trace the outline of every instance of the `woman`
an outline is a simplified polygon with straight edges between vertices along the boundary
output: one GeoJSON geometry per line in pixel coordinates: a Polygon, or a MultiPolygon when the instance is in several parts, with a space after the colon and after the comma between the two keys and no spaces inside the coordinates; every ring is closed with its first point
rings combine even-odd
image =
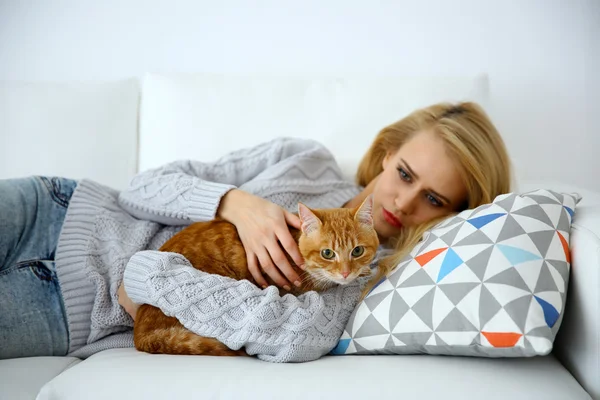
{"type": "MultiPolygon", "coordinates": [[[[267,274],[282,288],[300,281],[285,258],[284,250],[301,266],[302,260],[286,225],[299,226],[298,218],[290,213],[300,200],[310,207],[321,208],[358,205],[369,193],[374,193],[374,224],[383,245],[396,247],[395,259],[417,242],[420,233],[442,216],[493,201],[494,197],[510,190],[510,166],[502,139],[484,112],[473,103],[439,104],[417,111],[381,131],[359,166],[356,185],[345,181],[331,154],[316,142],[294,139],[281,139],[230,154],[215,163],[177,162],[136,176],[127,190],[120,193],[89,181],[36,178],[1,181],[0,236],[0,294],[1,358],[40,355],[73,355],[83,357],[106,348],[131,346],[132,320],[119,303],[135,318],[135,303],[155,304],[200,334],[211,335],[233,348],[245,346],[247,352],[271,361],[301,361],[317,358],[332,348],[360,294],[360,287],[351,284],[319,295],[313,292],[297,297],[279,297],[275,288],[260,289],[254,285],[196,271],[180,256],[155,251],[183,225],[219,216],[235,225],[246,250],[250,270],[259,285],[266,286],[263,274],[267,274]],[[257,319],[265,317],[265,305],[287,315],[282,323],[261,324],[257,319]],[[224,310],[233,310],[245,321],[255,319],[251,329],[234,332],[235,316],[223,314],[224,310]],[[216,302],[221,309],[202,315],[202,307],[216,302]],[[124,289],[120,288],[125,270],[124,289]]],[[[385,274],[394,263],[383,263],[378,273],[385,274]]]]}

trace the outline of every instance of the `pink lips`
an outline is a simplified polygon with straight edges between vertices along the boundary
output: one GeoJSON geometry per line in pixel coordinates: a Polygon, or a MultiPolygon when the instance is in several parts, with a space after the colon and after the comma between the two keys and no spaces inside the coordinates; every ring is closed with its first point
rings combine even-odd
{"type": "Polygon", "coordinates": [[[391,225],[397,228],[401,228],[402,227],[402,223],[391,213],[384,209],[383,210],[383,215],[385,220],[391,225]]]}

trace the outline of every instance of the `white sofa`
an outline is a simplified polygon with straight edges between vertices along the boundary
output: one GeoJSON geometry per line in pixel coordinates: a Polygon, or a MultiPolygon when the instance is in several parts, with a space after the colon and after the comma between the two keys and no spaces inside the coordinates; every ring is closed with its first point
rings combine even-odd
{"type": "MultiPolygon", "coordinates": [[[[2,83],[0,87],[0,178],[35,174],[88,177],[121,190],[134,173],[182,157],[209,161],[230,150],[282,135],[317,138],[333,151],[350,180],[358,160],[378,129],[420,106],[443,100],[473,99],[488,107],[494,101],[486,77],[425,78],[303,77],[231,76],[207,75],[175,76],[148,75],[142,80],[96,83],[2,83]]],[[[0,361],[0,399],[100,399],[223,398],[228,399],[277,398],[328,398],[361,399],[369,397],[419,399],[600,399],[600,194],[561,182],[522,182],[517,179],[520,191],[540,187],[579,192],[584,197],[578,207],[571,238],[572,269],[566,312],[552,355],[525,359],[495,359],[429,356],[327,356],[315,362],[300,364],[272,364],[254,359],[148,355],[129,348],[105,351],[82,361],[71,357],[41,357],[0,361]]]]}

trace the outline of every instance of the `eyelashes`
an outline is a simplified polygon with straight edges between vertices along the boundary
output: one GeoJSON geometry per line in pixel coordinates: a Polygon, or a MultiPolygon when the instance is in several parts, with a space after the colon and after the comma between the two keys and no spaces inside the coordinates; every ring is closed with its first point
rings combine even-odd
{"type": "MultiPolygon", "coordinates": [[[[400,178],[404,181],[408,183],[412,183],[412,178],[410,175],[402,166],[398,165],[397,168],[400,178]]],[[[425,197],[428,203],[435,207],[442,207],[443,203],[430,193],[426,193],[425,197]]]]}

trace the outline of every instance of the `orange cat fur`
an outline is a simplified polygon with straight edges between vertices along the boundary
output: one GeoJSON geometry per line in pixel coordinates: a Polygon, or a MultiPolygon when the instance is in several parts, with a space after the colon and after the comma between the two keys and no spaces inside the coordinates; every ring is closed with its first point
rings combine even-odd
{"type": "MultiPolygon", "coordinates": [[[[372,196],[370,196],[356,209],[341,208],[318,210],[312,210],[299,203],[299,216],[302,222],[301,231],[289,228],[305,261],[305,271],[301,270],[290,261],[303,281],[302,287],[290,289],[295,296],[311,290],[322,291],[335,285],[350,283],[359,276],[370,273],[369,266],[374,258],[379,242],[373,226],[372,213],[372,196]]],[[[161,247],[161,251],[180,253],[186,257],[194,267],[205,272],[255,282],[247,266],[246,254],[234,224],[218,219],[208,222],[195,223],[176,234],[161,247]]],[[[137,312],[134,328],[134,343],[138,350],[153,353],[231,356],[246,355],[244,350],[232,350],[217,340],[199,336],[188,330],[175,318],[167,316],[158,308],[148,305],[142,305],[137,312]]],[[[264,275],[268,282],[273,284],[269,277],[264,275]]],[[[287,292],[280,288],[282,295],[287,292]]]]}

